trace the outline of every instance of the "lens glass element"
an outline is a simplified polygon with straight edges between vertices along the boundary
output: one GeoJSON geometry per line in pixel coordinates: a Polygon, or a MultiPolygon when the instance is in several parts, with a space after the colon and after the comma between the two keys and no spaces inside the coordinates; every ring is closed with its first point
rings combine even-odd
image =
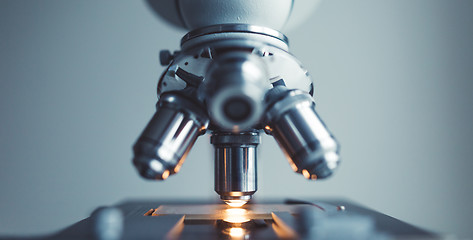
{"type": "Polygon", "coordinates": [[[235,122],[241,122],[246,120],[251,114],[252,108],[250,104],[249,104],[247,100],[241,97],[232,97],[225,101],[224,105],[223,106],[223,110],[227,118],[235,122]]]}

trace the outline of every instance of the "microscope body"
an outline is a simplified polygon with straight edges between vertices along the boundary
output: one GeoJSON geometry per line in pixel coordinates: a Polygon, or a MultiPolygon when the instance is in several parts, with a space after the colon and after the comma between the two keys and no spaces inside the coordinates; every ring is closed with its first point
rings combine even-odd
{"type": "Polygon", "coordinates": [[[182,38],[180,50],[175,52],[162,51],[160,55],[161,64],[167,67],[158,82],[156,112],[134,145],[133,163],[142,177],[154,180],[163,180],[178,172],[197,138],[209,132],[215,149],[215,190],[227,205],[204,202],[186,201],[128,201],[114,206],[97,208],[89,217],[54,234],[41,237],[41,239],[101,239],[105,240],[132,239],[441,239],[436,235],[388,216],[345,201],[326,201],[289,199],[273,202],[255,202],[243,206],[257,190],[257,151],[261,131],[272,135],[287,158],[293,170],[311,180],[328,178],[339,164],[339,145],[316,113],[313,97],[314,87],[311,77],[298,60],[289,53],[287,38],[278,31],[294,16],[299,18],[318,1],[284,0],[147,0],[158,14],[179,27],[187,28],[191,31],[182,38]]]}
{"type": "Polygon", "coordinates": [[[143,178],[163,180],[179,171],[187,155],[198,136],[210,132],[215,151],[215,190],[223,201],[232,206],[238,207],[246,203],[257,190],[257,147],[260,142],[259,134],[263,131],[273,136],[288,159],[293,170],[309,179],[321,179],[330,176],[339,163],[339,145],[315,111],[315,104],[313,100],[314,86],[309,73],[294,56],[290,54],[287,37],[277,30],[287,24],[295,8],[303,9],[304,1],[207,1],[184,0],[179,2],[178,6],[167,1],[148,1],[154,10],[173,24],[191,29],[181,40],[181,49],[175,52],[161,51],[160,56],[161,65],[168,66],[159,79],[157,91],[158,95],[157,111],[135,144],[133,163],[143,178]]]}

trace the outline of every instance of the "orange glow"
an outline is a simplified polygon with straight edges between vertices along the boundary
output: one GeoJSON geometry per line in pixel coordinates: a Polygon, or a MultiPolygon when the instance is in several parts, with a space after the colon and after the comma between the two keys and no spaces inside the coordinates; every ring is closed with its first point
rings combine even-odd
{"type": "Polygon", "coordinates": [[[182,165],[180,164],[179,164],[174,168],[174,172],[177,173],[180,171],[182,165]]]}
{"type": "Polygon", "coordinates": [[[223,220],[226,222],[231,223],[242,223],[250,221],[250,220],[247,215],[247,211],[246,209],[238,208],[231,208],[225,210],[225,216],[223,220]]]}
{"type": "Polygon", "coordinates": [[[297,172],[298,168],[294,162],[290,161],[289,160],[290,165],[293,170],[293,171],[297,172]]]}
{"type": "Polygon", "coordinates": [[[236,228],[230,228],[229,231],[229,235],[233,238],[240,238],[244,236],[245,232],[243,228],[238,228],[234,227],[236,228]]]}
{"type": "Polygon", "coordinates": [[[156,209],[151,209],[147,211],[144,215],[145,216],[151,216],[155,210],[156,209]]]}
{"type": "Polygon", "coordinates": [[[268,125],[266,125],[265,128],[267,131],[272,131],[272,128],[268,125]]]}
{"type": "Polygon", "coordinates": [[[270,214],[272,215],[274,223],[272,225],[274,231],[280,239],[299,239],[299,237],[294,230],[283,221],[276,215],[274,213],[270,214]]]}
{"type": "Polygon", "coordinates": [[[164,180],[168,178],[170,174],[169,170],[165,170],[162,175],[162,179],[164,180]]]}
{"type": "Polygon", "coordinates": [[[167,234],[165,238],[166,239],[179,239],[180,236],[184,228],[184,221],[185,217],[183,216],[176,224],[167,234]]]}
{"type": "Polygon", "coordinates": [[[309,172],[305,169],[303,169],[302,172],[303,176],[308,179],[310,179],[311,176],[309,172]]]}
{"type": "Polygon", "coordinates": [[[312,174],[311,177],[312,180],[316,180],[317,179],[317,175],[316,174],[312,174]]]}

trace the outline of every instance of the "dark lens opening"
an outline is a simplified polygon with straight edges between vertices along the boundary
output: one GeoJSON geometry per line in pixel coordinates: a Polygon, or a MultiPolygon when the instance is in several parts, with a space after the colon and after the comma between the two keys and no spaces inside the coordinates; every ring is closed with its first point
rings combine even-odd
{"type": "Polygon", "coordinates": [[[233,121],[238,122],[244,121],[245,120],[250,116],[252,111],[252,107],[248,101],[249,100],[239,97],[232,97],[225,101],[223,105],[223,109],[225,116],[233,121]]]}

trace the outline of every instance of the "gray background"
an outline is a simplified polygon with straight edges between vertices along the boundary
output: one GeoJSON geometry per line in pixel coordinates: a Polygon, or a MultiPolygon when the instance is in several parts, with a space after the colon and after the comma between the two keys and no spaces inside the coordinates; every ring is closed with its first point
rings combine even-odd
{"type": "MultiPolygon", "coordinates": [[[[358,0],[332,0],[322,2],[319,8],[303,25],[287,34],[291,42],[291,50],[305,65],[316,79],[316,98],[320,114],[342,144],[343,165],[334,177],[326,181],[311,182],[293,173],[273,139],[265,136],[259,152],[259,188],[256,198],[289,197],[345,197],[408,222],[434,231],[472,237],[473,207],[472,162],[473,114],[473,1],[431,0],[358,0]]],[[[0,234],[38,234],[57,230],[85,217],[97,206],[113,204],[128,198],[217,198],[213,191],[212,150],[208,136],[200,137],[180,173],[163,182],[148,182],[140,178],[131,165],[131,146],[154,112],[156,82],[163,69],[158,63],[159,49],[177,49],[180,38],[185,32],[177,30],[156,18],[143,1],[2,1],[0,5],[0,234]]]]}

